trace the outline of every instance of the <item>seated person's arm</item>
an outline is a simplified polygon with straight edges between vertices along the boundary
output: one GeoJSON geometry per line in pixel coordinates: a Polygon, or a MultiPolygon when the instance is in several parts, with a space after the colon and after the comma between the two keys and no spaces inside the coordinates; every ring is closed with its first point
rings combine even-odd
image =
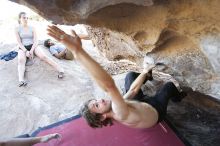
{"type": "Polygon", "coordinates": [[[48,34],[64,44],[68,49],[70,49],[74,56],[74,58],[82,64],[92,77],[102,89],[110,95],[112,99],[112,104],[113,112],[117,114],[121,119],[126,118],[129,112],[128,107],[119,91],[118,90],[114,82],[114,81],[108,73],[93,59],[84,50],[81,45],[81,39],[77,36],[75,32],[73,30],[73,36],[71,36],[67,34],[55,26],[49,26],[48,30],[48,34]],[[64,35],[65,36],[61,39],[60,40],[60,35],[64,35]]]}
{"type": "Polygon", "coordinates": [[[27,50],[24,46],[21,41],[21,39],[18,32],[18,31],[17,27],[15,30],[16,39],[20,49],[24,51],[25,53],[27,50]]]}
{"type": "Polygon", "coordinates": [[[141,87],[146,79],[148,79],[149,75],[148,72],[154,67],[156,66],[154,65],[151,66],[146,69],[144,69],[144,70],[135,80],[131,85],[129,91],[125,94],[123,98],[126,99],[132,99],[139,91],[140,89],[141,91],[141,87]]]}

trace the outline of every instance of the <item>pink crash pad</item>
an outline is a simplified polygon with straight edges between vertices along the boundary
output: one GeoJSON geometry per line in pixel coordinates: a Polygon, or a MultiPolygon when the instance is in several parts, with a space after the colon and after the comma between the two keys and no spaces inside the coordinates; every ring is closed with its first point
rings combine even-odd
{"type": "Polygon", "coordinates": [[[59,140],[52,140],[47,143],[37,144],[34,146],[184,146],[183,142],[179,139],[169,126],[164,122],[158,124],[151,128],[145,129],[137,129],[129,128],[123,125],[116,123],[112,126],[96,129],[90,128],[87,124],[85,120],[78,116],[78,117],[72,120],[58,124],[57,123],[47,127],[41,129],[35,132],[35,136],[45,135],[52,133],[60,133],[63,137],[59,140]]]}

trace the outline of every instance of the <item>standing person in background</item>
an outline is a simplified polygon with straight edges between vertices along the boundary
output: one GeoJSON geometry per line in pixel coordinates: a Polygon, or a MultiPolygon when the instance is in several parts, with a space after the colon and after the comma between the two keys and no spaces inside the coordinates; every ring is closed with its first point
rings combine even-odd
{"type": "Polygon", "coordinates": [[[42,60],[49,64],[58,71],[58,78],[62,78],[64,73],[64,71],[62,67],[61,67],[54,61],[48,57],[47,57],[43,51],[39,46],[38,48],[38,42],[36,32],[34,28],[34,27],[28,25],[28,18],[26,13],[24,12],[20,12],[18,18],[19,25],[20,26],[16,27],[15,31],[17,42],[19,46],[18,57],[18,67],[19,87],[28,85],[26,84],[28,83],[24,80],[25,64],[27,60],[27,58],[29,59],[33,59],[34,55],[35,55],[41,59],[42,60]]]}

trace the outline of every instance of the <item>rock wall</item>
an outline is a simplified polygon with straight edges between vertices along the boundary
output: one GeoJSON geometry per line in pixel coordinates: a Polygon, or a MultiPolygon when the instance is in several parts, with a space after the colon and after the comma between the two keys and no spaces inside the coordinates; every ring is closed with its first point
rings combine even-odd
{"type": "MultiPolygon", "coordinates": [[[[109,29],[107,35],[97,42],[96,43],[99,49],[105,54],[111,52],[111,55],[105,55],[110,59],[114,59],[119,54],[125,54],[119,57],[124,59],[125,58],[133,61],[135,60],[140,66],[143,58],[135,54],[133,55],[136,57],[128,57],[127,53],[130,48],[142,52],[142,56],[147,55],[154,58],[157,61],[164,62],[171,68],[167,72],[175,76],[180,81],[182,85],[189,86],[198,91],[215,97],[220,99],[220,94],[218,90],[219,84],[219,75],[218,64],[220,64],[219,59],[219,44],[218,42],[219,38],[220,22],[218,9],[220,6],[220,1],[175,1],[172,0],[164,2],[156,2],[155,5],[148,7],[139,6],[131,4],[120,4],[116,6],[109,6],[100,10],[89,16],[87,22],[91,25],[99,27],[104,27],[109,29]],[[130,38],[129,43],[122,43],[123,38],[130,38]],[[117,44],[119,52],[114,52],[115,48],[108,46],[113,46],[117,44]],[[121,48],[127,48],[127,52],[121,53],[121,48]],[[131,42],[135,44],[135,47],[130,46],[131,42]],[[127,36],[125,37],[121,37],[121,33],[127,36]],[[120,41],[108,41],[114,39],[120,41]],[[111,45],[102,45],[104,44],[113,44],[111,45]]],[[[95,28],[96,32],[91,30],[90,34],[93,36],[97,35],[97,28],[95,28]]],[[[106,34],[106,30],[104,31],[98,27],[98,29],[106,34]]]]}
{"type": "Polygon", "coordinates": [[[94,28],[88,26],[87,28],[88,32],[93,39],[94,44],[98,47],[99,51],[107,58],[110,60],[115,61],[125,59],[135,62],[139,61],[140,59],[144,57],[144,55],[139,48],[135,43],[132,38],[122,33],[111,31],[108,29],[102,28],[104,29],[94,28]]]}
{"type": "Polygon", "coordinates": [[[80,0],[64,0],[66,1],[60,0],[46,0],[48,1],[42,0],[10,0],[27,6],[36,11],[41,15],[48,19],[53,21],[54,23],[71,24],[75,24],[77,23],[86,21],[87,17],[98,10],[110,5],[114,5],[122,3],[132,3],[137,5],[141,5],[148,6],[153,5],[153,4],[152,0],[135,0],[137,1],[129,0],[111,0],[113,1],[105,0],[100,1],[80,0]]]}

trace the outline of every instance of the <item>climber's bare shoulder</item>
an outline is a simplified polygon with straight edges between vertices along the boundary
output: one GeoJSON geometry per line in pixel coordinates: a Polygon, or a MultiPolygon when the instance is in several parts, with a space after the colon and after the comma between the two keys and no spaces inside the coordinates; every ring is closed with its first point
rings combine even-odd
{"type": "Polygon", "coordinates": [[[148,104],[143,102],[129,100],[125,100],[125,101],[128,106],[128,116],[124,119],[120,119],[120,117],[114,116],[114,119],[119,122],[130,127],[137,128],[148,128],[153,126],[157,123],[158,119],[158,114],[155,108],[148,104]]]}

